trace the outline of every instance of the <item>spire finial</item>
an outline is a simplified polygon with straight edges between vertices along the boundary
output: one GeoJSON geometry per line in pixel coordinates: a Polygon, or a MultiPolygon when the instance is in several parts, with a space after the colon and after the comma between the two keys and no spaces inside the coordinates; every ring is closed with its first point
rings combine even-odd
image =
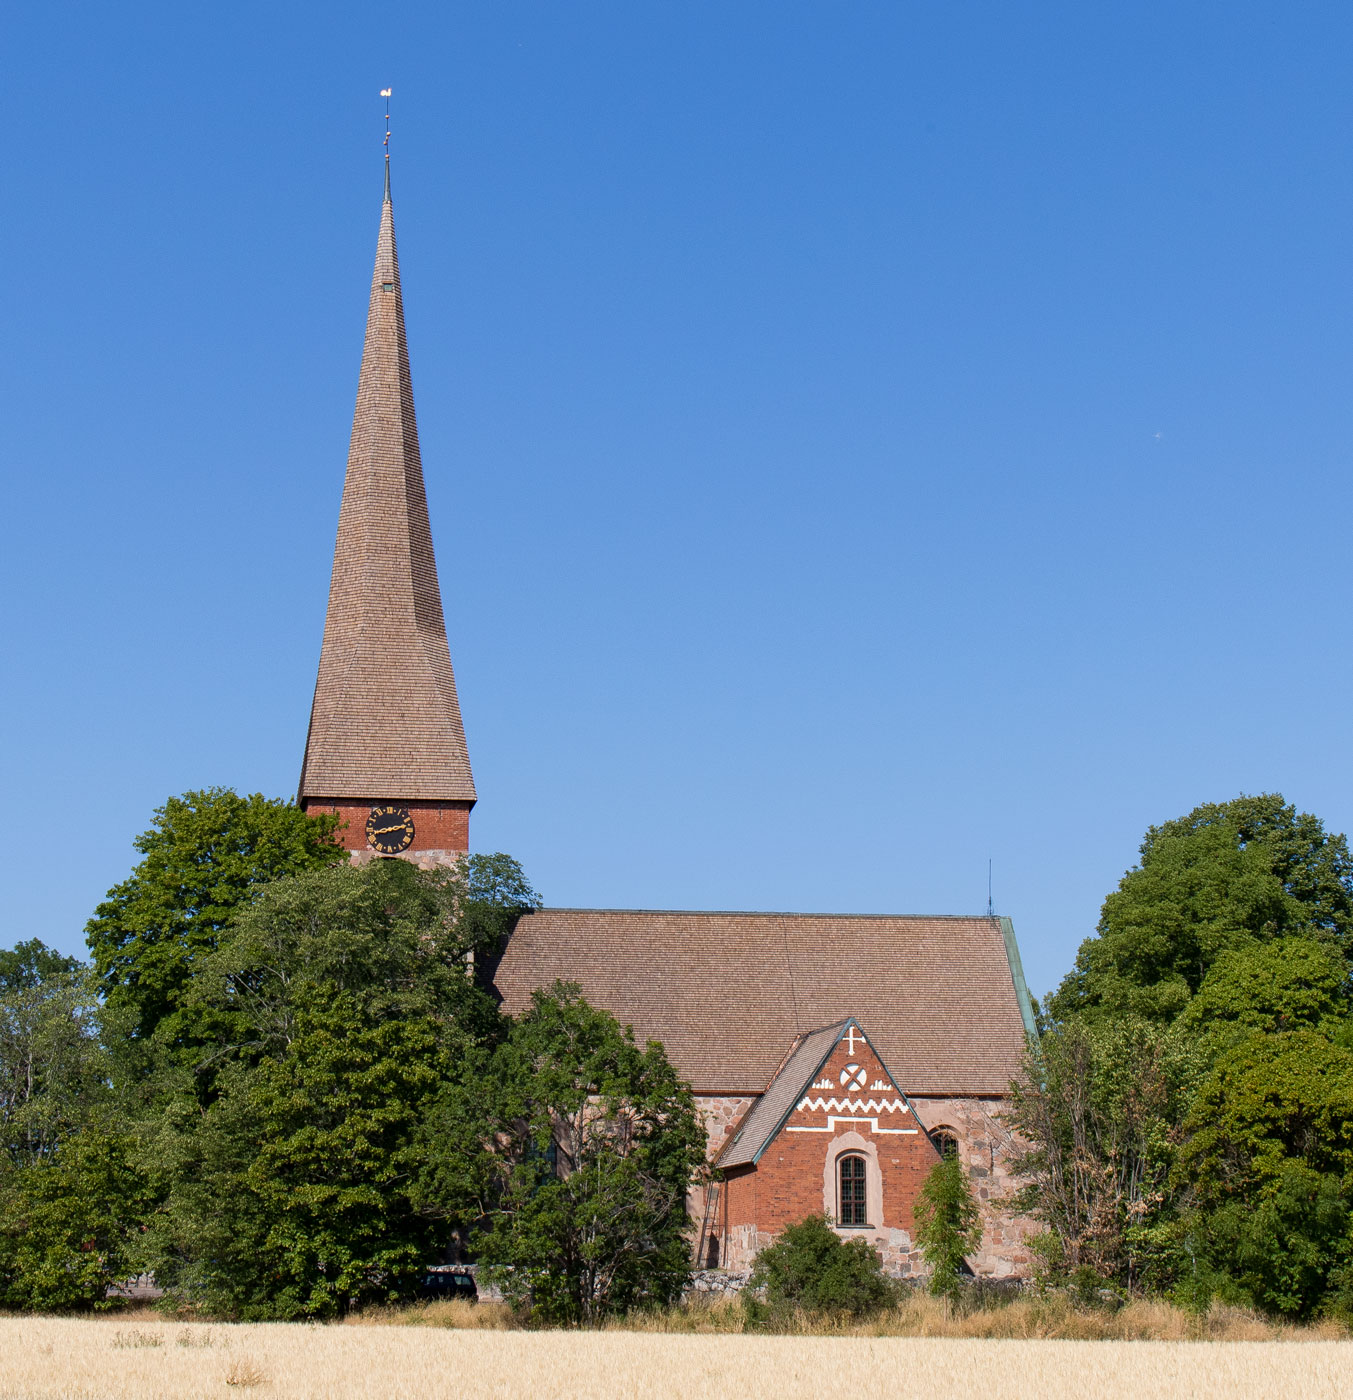
{"type": "Polygon", "coordinates": [[[392,88],[381,89],[381,95],[385,100],[385,123],[384,146],[385,179],[384,198],[386,202],[390,202],[390,169],[389,165],[390,119],[390,99],[392,95],[392,88]]]}

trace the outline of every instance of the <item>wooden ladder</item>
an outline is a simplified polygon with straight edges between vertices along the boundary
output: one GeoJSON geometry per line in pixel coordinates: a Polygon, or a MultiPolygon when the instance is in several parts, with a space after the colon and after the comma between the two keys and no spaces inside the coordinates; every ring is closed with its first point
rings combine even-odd
{"type": "Polygon", "coordinates": [[[692,1261],[695,1268],[700,1269],[708,1267],[707,1256],[708,1244],[717,1215],[720,1186],[719,1180],[713,1180],[706,1184],[703,1217],[692,1261]]]}

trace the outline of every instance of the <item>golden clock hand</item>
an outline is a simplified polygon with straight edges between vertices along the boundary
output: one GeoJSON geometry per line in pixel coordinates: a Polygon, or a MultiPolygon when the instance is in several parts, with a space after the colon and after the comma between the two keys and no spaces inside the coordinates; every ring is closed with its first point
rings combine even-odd
{"type": "Polygon", "coordinates": [[[401,823],[396,825],[376,829],[372,834],[387,834],[391,832],[406,830],[405,824],[401,823]]]}

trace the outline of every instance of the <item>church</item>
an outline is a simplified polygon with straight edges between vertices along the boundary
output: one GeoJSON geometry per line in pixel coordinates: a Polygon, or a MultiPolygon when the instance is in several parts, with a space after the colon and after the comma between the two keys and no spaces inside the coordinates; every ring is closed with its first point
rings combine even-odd
{"type": "MultiPolygon", "coordinates": [[[[694,1092],[708,1132],[711,1183],[691,1192],[694,1264],[740,1270],[784,1227],[814,1213],[828,1214],[840,1234],[867,1238],[895,1275],[920,1271],[912,1209],[921,1181],[943,1152],[958,1154],[982,1211],[983,1239],[968,1263],[979,1276],[1006,1278],[1027,1273],[1031,1224],[1011,1211],[1010,1135],[1001,1110],[1034,1022],[1012,923],[1001,917],[545,908],[520,920],[494,972],[505,1011],[523,1011],[533,990],[566,979],[645,1041],[658,1040],[694,1092]]],[[[469,818],[477,800],[442,610],[416,426],[387,158],[386,177],[359,382],[317,679],[297,798],[304,811],[337,813],[345,823],[338,834],[355,861],[400,857],[428,866],[453,863],[469,850],[469,818]]]]}

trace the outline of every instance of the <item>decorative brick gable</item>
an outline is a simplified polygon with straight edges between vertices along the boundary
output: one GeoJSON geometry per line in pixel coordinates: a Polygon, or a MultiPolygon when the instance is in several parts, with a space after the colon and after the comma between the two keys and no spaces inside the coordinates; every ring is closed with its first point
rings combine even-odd
{"type": "Polygon", "coordinates": [[[879,1250],[892,1273],[913,1274],[922,1262],[914,1246],[913,1204],[925,1177],[940,1156],[909,1101],[854,1019],[802,1037],[758,1102],[728,1140],[715,1163],[724,1175],[717,1222],[720,1261],[727,1267],[743,1267],[786,1226],[818,1213],[832,1217],[840,1234],[865,1238],[879,1250]],[[854,1220],[843,1201],[842,1169],[846,1158],[861,1175],[866,1219],[854,1220]]]}

